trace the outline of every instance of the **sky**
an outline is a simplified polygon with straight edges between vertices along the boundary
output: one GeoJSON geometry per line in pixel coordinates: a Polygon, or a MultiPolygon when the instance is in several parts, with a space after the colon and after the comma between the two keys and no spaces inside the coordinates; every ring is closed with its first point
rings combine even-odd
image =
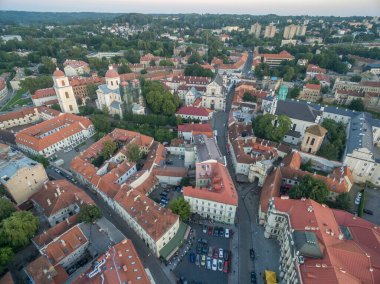
{"type": "Polygon", "coordinates": [[[49,12],[120,12],[127,13],[131,12],[148,13],[216,13],[239,14],[251,14],[255,15],[270,14],[284,15],[343,16],[380,16],[380,0],[228,0],[192,0],[188,1],[180,0],[66,0],[62,1],[50,0],[0,0],[0,10],[36,11],[49,12]]]}

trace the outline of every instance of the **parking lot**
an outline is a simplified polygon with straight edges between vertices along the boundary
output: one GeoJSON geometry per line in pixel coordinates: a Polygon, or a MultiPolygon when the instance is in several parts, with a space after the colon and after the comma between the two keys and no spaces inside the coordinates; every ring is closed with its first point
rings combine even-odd
{"type": "Polygon", "coordinates": [[[160,184],[156,186],[156,187],[153,191],[149,196],[151,199],[160,204],[165,205],[164,207],[168,206],[171,200],[175,199],[182,196],[181,189],[183,187],[178,187],[167,185],[168,186],[163,186],[160,184]],[[161,202],[162,198],[166,200],[166,204],[162,204],[161,202]]]}
{"type": "Polygon", "coordinates": [[[379,208],[380,200],[380,190],[375,188],[367,188],[366,191],[366,201],[365,206],[364,208],[373,212],[373,215],[371,215],[364,213],[362,217],[363,218],[375,224],[380,225],[380,212],[379,208]]]}
{"type": "MultiPolygon", "coordinates": [[[[225,238],[225,236],[214,236],[202,232],[202,225],[195,224],[191,226],[194,230],[193,242],[187,254],[174,270],[175,275],[180,279],[182,277],[189,282],[194,281],[198,283],[213,283],[211,284],[220,283],[228,283],[228,277],[229,273],[233,273],[233,268],[230,264],[228,268],[228,273],[221,271],[217,268],[213,272],[212,265],[212,258],[219,258],[219,249],[227,250],[229,253],[229,262],[232,256],[230,246],[231,242],[231,238],[225,238]],[[211,269],[207,269],[207,256],[210,250],[211,260],[211,269]],[[202,252],[199,255],[200,261],[199,265],[197,259],[197,245],[198,247],[198,252],[202,252]],[[193,263],[190,259],[190,254],[193,253],[195,258],[193,263]],[[206,261],[202,263],[202,255],[205,255],[206,261]],[[207,250],[207,253],[203,253],[207,250]],[[218,257],[215,257],[217,253],[218,257]]],[[[218,224],[207,225],[207,226],[218,227],[222,227],[224,232],[227,226],[218,224]]],[[[224,265],[224,255],[222,261],[224,265]]]]}

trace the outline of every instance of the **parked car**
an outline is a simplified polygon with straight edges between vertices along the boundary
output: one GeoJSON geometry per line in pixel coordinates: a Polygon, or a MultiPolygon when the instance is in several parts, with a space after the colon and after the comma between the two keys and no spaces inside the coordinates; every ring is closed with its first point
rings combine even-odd
{"type": "Polygon", "coordinates": [[[207,244],[208,243],[206,239],[200,238],[198,239],[198,243],[207,244]]]}
{"type": "Polygon", "coordinates": [[[224,237],[225,236],[225,232],[224,228],[220,227],[219,230],[219,237],[224,237]]]}
{"type": "Polygon", "coordinates": [[[196,262],[195,261],[195,255],[192,251],[189,255],[189,261],[192,263],[196,262]]]}
{"type": "Polygon", "coordinates": [[[207,259],[206,264],[207,262],[206,267],[209,271],[210,269],[211,271],[212,262],[211,261],[211,257],[208,256],[207,259]]]}
{"type": "Polygon", "coordinates": [[[256,274],[253,270],[251,273],[251,283],[254,284],[256,283],[256,274]]]}
{"type": "Polygon", "coordinates": [[[213,255],[213,249],[210,245],[208,252],[207,256],[208,255],[210,257],[214,256],[213,255]]]}
{"type": "Polygon", "coordinates": [[[203,225],[203,231],[202,229],[203,233],[207,233],[207,226],[205,225],[203,225]]]}
{"type": "Polygon", "coordinates": [[[223,271],[224,273],[228,273],[228,268],[229,264],[228,261],[224,261],[223,267],[223,271]]]}
{"type": "Polygon", "coordinates": [[[206,254],[205,255],[208,253],[208,249],[209,249],[207,244],[202,244],[202,254],[206,254]]]}
{"type": "Polygon", "coordinates": [[[218,249],[214,249],[213,257],[217,259],[219,255],[219,253],[218,249]]]}
{"type": "Polygon", "coordinates": [[[253,261],[255,257],[255,253],[253,249],[250,249],[250,257],[253,261]]]}
{"type": "Polygon", "coordinates": [[[355,204],[358,205],[360,204],[361,198],[358,198],[358,196],[355,200],[355,204]]]}
{"type": "Polygon", "coordinates": [[[230,256],[230,254],[228,250],[224,250],[224,260],[227,261],[229,260],[230,256]]]}
{"type": "Polygon", "coordinates": [[[364,213],[369,215],[373,215],[373,211],[368,209],[363,209],[363,211],[364,213]]]}
{"type": "Polygon", "coordinates": [[[223,259],[223,249],[221,248],[219,248],[219,253],[218,257],[221,259],[223,259]]]}
{"type": "Polygon", "coordinates": [[[202,255],[201,261],[201,265],[202,267],[205,266],[206,262],[206,256],[204,255],[202,255]]]}
{"type": "Polygon", "coordinates": [[[213,236],[217,237],[218,235],[219,237],[219,232],[218,227],[214,227],[213,232],[213,236]]]}
{"type": "Polygon", "coordinates": [[[216,258],[214,258],[212,262],[212,271],[217,271],[217,262],[218,262],[216,258]]]}
{"type": "Polygon", "coordinates": [[[230,231],[227,227],[225,230],[225,236],[224,234],[225,238],[229,238],[230,236],[230,231]]]}
{"type": "Polygon", "coordinates": [[[218,270],[221,271],[223,270],[223,260],[219,259],[218,262],[218,270]]]}
{"type": "Polygon", "coordinates": [[[208,227],[208,232],[207,233],[208,235],[212,235],[213,233],[213,227],[211,226],[208,227]]]}
{"type": "Polygon", "coordinates": [[[164,191],[160,193],[160,196],[162,196],[166,197],[168,194],[168,193],[164,191]]]}
{"type": "Polygon", "coordinates": [[[200,243],[198,243],[196,247],[196,253],[200,254],[202,251],[202,244],[200,243]]]}
{"type": "Polygon", "coordinates": [[[202,255],[198,254],[197,253],[195,263],[198,267],[200,264],[201,256],[202,255]]]}

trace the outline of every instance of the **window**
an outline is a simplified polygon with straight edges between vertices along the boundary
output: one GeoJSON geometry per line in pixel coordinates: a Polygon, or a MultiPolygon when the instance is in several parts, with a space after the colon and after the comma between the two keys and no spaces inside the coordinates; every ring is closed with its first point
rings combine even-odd
{"type": "Polygon", "coordinates": [[[311,143],[309,144],[314,145],[315,141],[315,138],[312,138],[311,143]]]}
{"type": "Polygon", "coordinates": [[[65,81],[63,80],[61,80],[61,85],[64,86],[65,86],[65,81]]]}
{"type": "Polygon", "coordinates": [[[70,93],[66,92],[65,93],[66,98],[69,98],[69,94],[70,93]]]}
{"type": "Polygon", "coordinates": [[[308,137],[306,143],[307,145],[309,143],[310,137],[308,137]]]}
{"type": "Polygon", "coordinates": [[[74,106],[70,105],[69,106],[70,111],[73,111],[73,107],[74,106]]]}

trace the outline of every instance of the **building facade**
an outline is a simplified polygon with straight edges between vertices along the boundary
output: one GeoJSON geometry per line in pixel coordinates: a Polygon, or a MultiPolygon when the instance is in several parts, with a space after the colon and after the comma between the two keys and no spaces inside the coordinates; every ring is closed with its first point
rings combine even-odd
{"type": "Polygon", "coordinates": [[[73,89],[70,84],[68,79],[62,71],[57,68],[57,69],[53,74],[54,89],[56,93],[60,107],[62,112],[67,113],[72,113],[76,114],[80,112],[79,111],[76,99],[74,94],[73,89]]]}

